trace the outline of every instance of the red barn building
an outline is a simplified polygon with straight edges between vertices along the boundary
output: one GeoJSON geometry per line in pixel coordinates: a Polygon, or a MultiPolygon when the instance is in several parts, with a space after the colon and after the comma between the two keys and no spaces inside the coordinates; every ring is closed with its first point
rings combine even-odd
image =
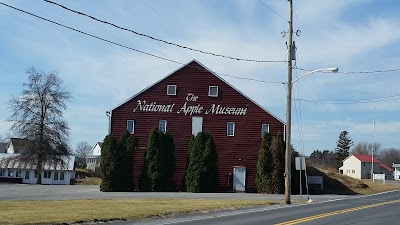
{"type": "Polygon", "coordinates": [[[147,140],[152,128],[156,127],[163,131],[167,131],[174,137],[176,165],[173,179],[178,187],[184,174],[190,137],[201,131],[208,131],[213,135],[218,156],[219,191],[246,191],[251,192],[255,191],[255,183],[257,159],[262,139],[263,132],[269,132],[274,136],[279,132],[284,133],[284,122],[256,103],[198,62],[193,60],[154,84],[148,87],[110,111],[110,131],[117,140],[125,130],[129,131],[138,139],[139,147],[134,150],[134,173],[135,183],[137,187],[146,149],[147,140]]]}

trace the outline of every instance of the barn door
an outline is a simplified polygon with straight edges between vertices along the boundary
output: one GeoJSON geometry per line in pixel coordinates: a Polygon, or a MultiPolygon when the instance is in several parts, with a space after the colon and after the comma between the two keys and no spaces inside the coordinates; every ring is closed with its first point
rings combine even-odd
{"type": "Polygon", "coordinates": [[[192,117],[192,135],[196,136],[199,132],[202,132],[202,129],[203,117],[192,117]]]}
{"type": "Polygon", "coordinates": [[[233,191],[236,192],[245,192],[246,171],[246,167],[234,167],[233,176],[233,191]]]}

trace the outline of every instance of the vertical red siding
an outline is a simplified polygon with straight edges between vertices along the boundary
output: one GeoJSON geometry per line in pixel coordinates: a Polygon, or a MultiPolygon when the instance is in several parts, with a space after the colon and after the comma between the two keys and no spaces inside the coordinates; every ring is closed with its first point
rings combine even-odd
{"type": "Polygon", "coordinates": [[[173,176],[178,188],[185,170],[188,144],[191,136],[192,124],[192,116],[203,116],[203,131],[209,131],[213,135],[218,155],[218,165],[219,187],[220,191],[226,191],[228,174],[233,172],[233,166],[246,166],[246,191],[255,191],[255,182],[257,158],[261,142],[261,125],[265,123],[269,124],[272,136],[284,131],[284,124],[248,99],[207,70],[198,68],[203,67],[194,61],[187,65],[113,110],[112,115],[111,130],[114,137],[118,138],[126,128],[126,120],[131,119],[135,120],[135,136],[139,141],[139,147],[134,150],[134,170],[135,184],[137,188],[140,172],[140,168],[144,159],[144,154],[148,136],[153,127],[158,127],[159,120],[167,120],[167,130],[172,134],[175,144],[176,169],[173,176]],[[175,103],[172,112],[155,112],[133,111],[137,106],[139,100],[166,105],[175,103]],[[226,115],[204,114],[213,104],[231,107],[247,108],[246,115],[226,115]],[[185,104],[193,106],[200,105],[204,107],[201,114],[185,115],[176,113],[185,104]],[[228,137],[226,133],[227,122],[235,122],[235,137],[228,137]],[[177,96],[166,95],[167,84],[177,84],[177,96]],[[219,86],[218,97],[208,97],[208,86],[219,86]],[[187,93],[192,93],[198,97],[197,101],[186,101],[187,93]]]}

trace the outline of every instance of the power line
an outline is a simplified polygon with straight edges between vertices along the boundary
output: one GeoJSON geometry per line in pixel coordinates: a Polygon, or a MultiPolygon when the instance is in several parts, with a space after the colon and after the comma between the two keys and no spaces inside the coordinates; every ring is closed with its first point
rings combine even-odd
{"type": "Polygon", "coordinates": [[[321,104],[358,104],[371,103],[378,102],[393,101],[400,100],[400,95],[393,95],[391,96],[387,96],[375,98],[366,99],[342,100],[330,100],[304,99],[298,98],[293,100],[296,100],[306,102],[321,104]]]}
{"type": "Polygon", "coordinates": [[[122,27],[110,22],[102,20],[90,15],[86,14],[82,12],[71,9],[65,6],[49,0],[44,0],[45,2],[53,4],[58,6],[64,9],[69,11],[80,15],[85,16],[91,19],[114,27],[119,29],[133,33],[137,35],[141,36],[160,42],[170,45],[189,50],[197,52],[204,54],[211,55],[218,57],[220,57],[233,60],[250,62],[265,63],[285,63],[288,61],[282,60],[264,60],[250,59],[233,57],[220,54],[218,54],[197,49],[182,45],[156,38],[149,35],[137,32],[128,28],[122,27]]]}
{"type": "MultiPolygon", "coordinates": [[[[136,49],[116,42],[112,41],[93,35],[86,32],[82,31],[76,29],[59,23],[45,18],[29,12],[23,10],[4,3],[0,2],[0,4],[32,16],[51,23],[79,33],[114,45],[130,50],[143,54],[156,58],[177,64],[182,65],[186,65],[186,63],[184,63],[153,54],[136,49]]],[[[219,75],[233,78],[237,79],[253,81],[262,83],[273,84],[285,84],[284,82],[274,81],[267,81],[250,78],[237,76],[223,73],[216,72],[212,71],[216,74],[219,75]]],[[[187,65],[187,66],[198,69],[205,70],[204,68],[200,67],[193,66],[187,65]]]]}
{"type": "Polygon", "coordinates": [[[263,5],[263,6],[267,8],[272,12],[283,19],[287,22],[289,22],[287,19],[275,11],[270,7],[266,4],[260,0],[256,0],[263,5]]]}
{"type": "MultiPolygon", "coordinates": [[[[365,74],[380,73],[395,72],[400,71],[400,68],[396,68],[398,69],[390,69],[382,70],[366,71],[357,71],[343,72],[339,70],[337,73],[342,74],[365,74]]],[[[293,69],[304,71],[312,71],[312,69],[307,69],[295,67],[293,69]]]]}

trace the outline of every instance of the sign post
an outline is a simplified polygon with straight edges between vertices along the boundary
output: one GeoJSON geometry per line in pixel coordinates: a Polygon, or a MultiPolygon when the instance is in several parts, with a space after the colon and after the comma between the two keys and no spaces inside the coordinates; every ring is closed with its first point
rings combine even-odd
{"type": "Polygon", "coordinates": [[[296,170],[299,170],[300,176],[300,203],[302,203],[302,171],[306,169],[305,162],[305,157],[296,157],[295,160],[295,166],[296,170]]]}

